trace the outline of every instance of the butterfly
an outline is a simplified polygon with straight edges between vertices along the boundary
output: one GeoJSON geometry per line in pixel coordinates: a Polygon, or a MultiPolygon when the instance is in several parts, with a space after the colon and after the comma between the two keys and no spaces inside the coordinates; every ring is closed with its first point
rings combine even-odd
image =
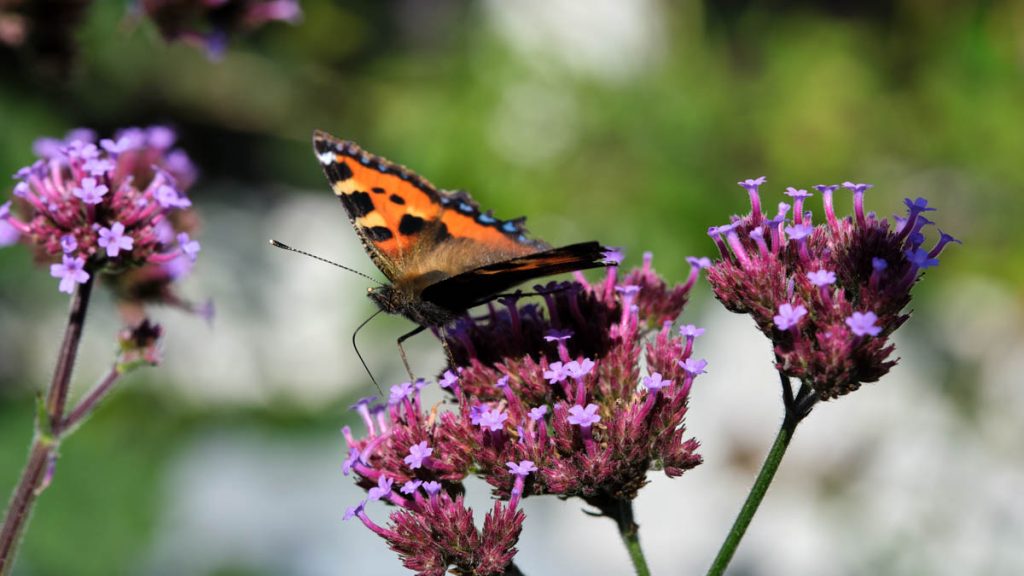
{"type": "Polygon", "coordinates": [[[313,139],[313,148],[333,191],[343,205],[367,253],[390,283],[368,289],[368,295],[383,312],[402,315],[419,326],[397,340],[407,369],[401,342],[427,328],[441,327],[475,307],[528,280],[561,273],[605,266],[607,248],[594,241],[553,248],[539,240],[528,237],[523,218],[501,220],[481,209],[466,191],[443,191],[409,169],[362,150],[358,145],[316,130],[313,139]]]}

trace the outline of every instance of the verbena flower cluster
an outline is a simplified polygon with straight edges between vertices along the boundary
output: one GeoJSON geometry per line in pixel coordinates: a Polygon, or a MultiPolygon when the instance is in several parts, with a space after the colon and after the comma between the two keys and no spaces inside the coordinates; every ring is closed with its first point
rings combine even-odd
{"type": "Polygon", "coordinates": [[[221,57],[226,49],[231,35],[256,29],[270,22],[278,21],[296,23],[302,18],[302,11],[298,0],[138,0],[137,9],[151,18],[166,41],[179,41],[205,48],[211,58],[221,57]]]}
{"type": "Polygon", "coordinates": [[[691,325],[673,328],[701,269],[711,263],[705,259],[691,259],[691,274],[684,284],[670,288],[654,271],[648,254],[642,267],[621,278],[615,265],[600,282],[589,283],[579,274],[576,282],[537,286],[545,306],[510,297],[490,305],[482,318],[466,316],[441,334],[455,364],[438,379],[453,405],[451,410],[422,406],[420,392],[427,384],[424,380],[393,386],[384,405],[366,397],[353,407],[362,415],[368,434],[357,439],[347,427],[343,432],[350,448],[342,471],[355,474],[360,485],[369,490],[368,500],[383,500],[397,507],[387,528],[376,523],[367,514],[365,501],[349,510],[398,552],[406,566],[421,574],[440,575],[453,565],[460,574],[500,574],[512,559],[525,515],[517,507],[521,497],[545,494],[581,498],[606,514],[620,502],[632,500],[655,468],[675,477],[700,463],[697,440],[685,438],[684,422],[691,385],[707,364],[693,356],[694,341],[704,330],[691,325]],[[470,473],[481,475],[507,503],[496,502],[479,531],[463,501],[463,481],[470,473]]]}
{"type": "Polygon", "coordinates": [[[942,250],[956,239],[942,231],[933,246],[925,246],[924,230],[933,223],[923,215],[933,210],[924,198],[906,199],[907,215],[889,220],[864,211],[864,194],[872,185],[846,182],[841,185],[853,195],[854,216],[837,217],[832,200],[839,185],[815,185],[822,198],[825,220],[815,225],[804,203],[813,193],[790,187],[786,192],[793,204],[781,203],[773,217],[762,212],[759,188],[765,181],[764,177],[739,182],[749,193],[752,209],[748,215],[733,217],[731,224],[709,228],[709,235],[717,244],[721,257],[709,270],[708,277],[717,298],[732,312],[749,313],[774,345],[777,367],[784,375],[797,378],[814,389],[820,399],[831,399],[855,390],[863,383],[876,381],[896,363],[890,357],[895,347],[887,339],[909,317],[904,311],[910,300],[910,290],[926,269],[937,265],[942,250]]]}
{"type": "Polygon", "coordinates": [[[186,191],[197,175],[186,153],[174,147],[176,136],[172,129],[161,126],[122,129],[112,138],[98,139],[93,131],[82,129],[72,131],[62,140],[47,138],[36,141],[34,148],[39,160],[14,174],[13,199],[0,205],[0,240],[3,244],[24,243],[33,248],[39,261],[50,264],[51,275],[59,281],[58,290],[68,293],[98,274],[115,290],[125,308],[149,300],[181,305],[207,313],[208,307],[195,308],[178,298],[170,289],[170,282],[188,273],[201,247],[192,236],[198,224],[186,191]]]}

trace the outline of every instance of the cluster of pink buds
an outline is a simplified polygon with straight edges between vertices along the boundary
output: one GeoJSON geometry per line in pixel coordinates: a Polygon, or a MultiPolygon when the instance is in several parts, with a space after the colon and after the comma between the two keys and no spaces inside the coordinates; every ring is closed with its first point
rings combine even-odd
{"type": "Polygon", "coordinates": [[[393,386],[385,406],[364,398],[354,406],[365,422],[368,435],[358,439],[344,429],[350,452],[342,470],[355,473],[372,500],[384,500],[398,507],[386,529],[368,518],[364,503],[350,510],[400,554],[406,566],[423,574],[442,574],[449,565],[463,573],[496,574],[511,560],[524,517],[516,508],[521,497],[545,494],[580,498],[607,515],[636,496],[651,470],[662,470],[672,478],[701,463],[696,440],[686,438],[683,426],[691,384],[707,365],[693,356],[694,341],[704,330],[691,325],[673,328],[706,259],[690,259],[691,275],[684,284],[670,288],[653,270],[649,253],[642,267],[620,278],[616,265],[599,282],[589,283],[579,274],[577,282],[535,286],[545,306],[510,297],[490,305],[483,318],[464,317],[441,333],[454,364],[439,378],[439,385],[451,395],[451,409],[424,409],[419,400],[425,380],[393,386]],[[496,503],[479,532],[462,503],[463,479],[472,472],[483,477],[507,506],[496,503]]]}
{"type": "Polygon", "coordinates": [[[730,224],[709,229],[709,234],[716,243],[721,255],[707,274],[717,298],[731,311],[750,314],[774,344],[777,367],[783,375],[798,378],[822,399],[831,399],[855,390],[864,382],[875,382],[895,364],[888,338],[909,316],[904,311],[909,302],[911,289],[926,269],[935,266],[943,249],[956,239],[942,231],[933,246],[925,247],[924,229],[933,223],[923,215],[932,210],[925,199],[906,200],[907,217],[894,216],[892,223],[864,210],[864,194],[872,185],[846,182],[841,185],[853,195],[854,216],[840,219],[834,211],[833,196],[839,185],[820,185],[813,187],[823,196],[824,222],[812,224],[812,213],[803,205],[812,193],[790,187],[786,192],[793,204],[780,203],[776,214],[770,218],[762,212],[759,188],[765,181],[763,177],[738,183],[749,193],[752,209],[748,215],[733,218],[730,224]]]}
{"type": "Polygon", "coordinates": [[[33,247],[39,261],[50,264],[50,274],[59,280],[59,290],[68,293],[97,274],[113,288],[123,304],[153,300],[192,307],[174,296],[169,288],[170,282],[189,272],[201,246],[191,235],[199,224],[185,192],[195,179],[195,170],[186,153],[174,147],[176,134],[165,126],[130,128],[119,131],[114,138],[98,140],[92,131],[81,129],[73,131],[63,140],[45,138],[37,141],[34,148],[39,160],[15,173],[14,199],[0,205],[0,241],[10,245],[19,241],[33,247]]]}

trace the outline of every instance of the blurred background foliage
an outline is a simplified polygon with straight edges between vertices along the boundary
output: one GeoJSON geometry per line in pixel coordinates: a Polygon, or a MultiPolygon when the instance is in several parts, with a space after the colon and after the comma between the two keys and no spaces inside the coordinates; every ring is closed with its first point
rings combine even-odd
{"type": "MultiPolygon", "coordinates": [[[[154,25],[119,0],[84,3],[63,52],[0,44],[0,175],[33,162],[32,141],[86,125],[105,135],[124,125],[169,124],[203,174],[190,194],[204,218],[204,252],[185,292],[198,300],[212,296],[220,313],[211,327],[171,311],[158,312],[168,328],[165,366],[137,375],[63,448],[55,483],[42,497],[24,544],[20,575],[401,573],[398,562],[360,526],[339,524],[342,511],[358,494],[339,473],[345,405],[371,386],[349,346],[351,331],[371,310],[360,278],[267,248],[271,236],[367,271],[373,270],[325,185],[308,143],[313,129],[326,130],[411,167],[444,188],[465,188],[500,217],[528,214],[531,232],[555,244],[594,238],[627,248],[632,263],[647,249],[670,280],[684,277],[683,256],[713,253],[705,230],[748,208],[737,179],[768,175],[767,205],[783,199],[783,188],[849,180],[872,182],[867,206],[885,216],[900,209],[904,197],[927,196],[940,210],[935,220],[962,240],[916,290],[916,315],[901,336],[903,363],[892,376],[812,418],[804,449],[815,457],[793,458],[737,561],[735,574],[1016,574],[1024,571],[1022,508],[1003,499],[1024,486],[1020,375],[1024,229],[1016,221],[1024,212],[1024,3],[1011,1],[775,2],[558,1],[301,1],[303,19],[236,36],[218,61],[193,46],[164,43],[154,25]],[[930,464],[888,476],[900,460],[930,464]],[[900,437],[906,451],[885,452],[900,437]],[[780,521],[793,532],[778,541],[780,521]]],[[[778,409],[767,347],[748,323],[719,311],[706,290],[686,314],[718,334],[707,346],[712,372],[695,396],[690,428],[703,442],[708,463],[676,482],[654,482],[653,494],[691,507],[658,516],[653,495],[639,508],[656,571],[698,571],[708,563],[769,440],[778,409]],[[691,534],[685,547],[656,533],[691,534]]],[[[32,402],[52,369],[66,300],[22,248],[0,250],[0,491],[6,496],[17,477],[31,433],[32,402]]],[[[545,523],[614,543],[614,531],[560,503],[542,502],[564,511],[566,520],[540,509],[527,521],[522,564],[528,573],[549,573],[575,554],[544,543],[545,523]]],[[[109,360],[117,321],[109,301],[93,310],[75,384],[81,389],[109,360]]],[[[392,341],[408,327],[396,319],[374,322],[361,344],[371,368],[387,383],[402,377],[392,341]]],[[[422,336],[412,359],[428,374],[441,365],[437,346],[422,336]]],[[[593,560],[592,573],[619,573],[626,556],[617,550],[593,560]]]]}

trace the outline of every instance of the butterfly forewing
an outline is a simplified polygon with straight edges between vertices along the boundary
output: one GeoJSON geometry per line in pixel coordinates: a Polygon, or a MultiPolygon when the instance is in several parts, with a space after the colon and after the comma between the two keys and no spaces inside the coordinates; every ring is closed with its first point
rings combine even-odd
{"type": "Polygon", "coordinates": [[[439,190],[426,180],[404,167],[364,151],[357,145],[318,131],[314,135],[314,149],[335,194],[340,199],[364,245],[377,266],[394,283],[417,291],[442,277],[453,276],[494,263],[538,252],[548,246],[544,243],[528,237],[522,219],[503,221],[480,209],[474,200],[464,191],[451,192],[439,190]]]}

